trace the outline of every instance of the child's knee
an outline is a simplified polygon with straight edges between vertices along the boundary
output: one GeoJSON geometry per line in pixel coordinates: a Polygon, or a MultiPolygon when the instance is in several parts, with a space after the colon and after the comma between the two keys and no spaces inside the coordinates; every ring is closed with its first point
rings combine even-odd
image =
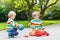
{"type": "Polygon", "coordinates": [[[13,35],[16,36],[18,35],[18,32],[13,32],[13,35]]]}

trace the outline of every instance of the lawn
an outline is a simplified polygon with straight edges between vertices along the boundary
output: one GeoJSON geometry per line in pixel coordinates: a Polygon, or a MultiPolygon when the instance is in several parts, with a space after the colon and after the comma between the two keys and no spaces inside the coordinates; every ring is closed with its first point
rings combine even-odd
{"type": "MultiPolygon", "coordinates": [[[[56,24],[60,23],[60,20],[43,20],[43,26],[51,25],[52,24],[56,24]]],[[[19,24],[23,24],[25,28],[26,26],[27,28],[27,26],[29,22],[30,21],[15,21],[19,24]]],[[[0,22],[0,30],[5,30],[6,26],[6,22],[0,22]]]]}

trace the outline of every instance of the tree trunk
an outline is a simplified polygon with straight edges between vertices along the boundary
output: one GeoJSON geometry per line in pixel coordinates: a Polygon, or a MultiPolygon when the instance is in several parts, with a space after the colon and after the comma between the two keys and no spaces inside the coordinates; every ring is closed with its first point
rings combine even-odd
{"type": "Polygon", "coordinates": [[[32,15],[31,17],[31,12],[29,8],[28,11],[28,15],[29,15],[28,19],[30,22],[32,15]]]}
{"type": "Polygon", "coordinates": [[[32,16],[31,17],[31,13],[30,9],[26,10],[25,10],[28,21],[30,21],[32,16]]]}
{"type": "Polygon", "coordinates": [[[45,12],[45,10],[41,10],[40,15],[41,13],[41,18],[42,18],[45,12]]]}
{"type": "Polygon", "coordinates": [[[43,16],[45,12],[45,10],[41,10],[40,14],[42,15],[40,16],[43,16]]]}

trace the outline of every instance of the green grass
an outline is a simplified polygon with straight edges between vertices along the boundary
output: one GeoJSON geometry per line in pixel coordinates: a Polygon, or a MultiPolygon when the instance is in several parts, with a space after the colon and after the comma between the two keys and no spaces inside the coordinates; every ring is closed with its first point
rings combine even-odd
{"type": "MultiPolygon", "coordinates": [[[[43,24],[44,26],[53,24],[57,24],[60,23],[60,20],[43,20],[43,24]]],[[[27,26],[29,22],[30,21],[15,21],[19,24],[23,24],[26,28],[27,26]]],[[[6,22],[0,22],[0,30],[4,30],[6,27],[6,22]]]]}
{"type": "Polygon", "coordinates": [[[60,23],[60,20],[43,20],[43,24],[44,26],[49,25],[56,24],[60,23]]]}

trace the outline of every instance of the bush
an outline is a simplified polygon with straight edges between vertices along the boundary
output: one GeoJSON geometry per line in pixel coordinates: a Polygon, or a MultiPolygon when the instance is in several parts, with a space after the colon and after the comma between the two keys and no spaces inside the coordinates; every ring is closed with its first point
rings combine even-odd
{"type": "Polygon", "coordinates": [[[8,10],[1,8],[0,9],[0,22],[3,22],[7,20],[7,18],[8,10]]]}
{"type": "Polygon", "coordinates": [[[16,20],[27,20],[26,12],[24,11],[18,13],[17,11],[16,20]]]}
{"type": "Polygon", "coordinates": [[[52,15],[53,19],[60,19],[60,10],[54,10],[53,12],[52,10],[52,15]]]}
{"type": "Polygon", "coordinates": [[[57,19],[55,20],[60,19],[60,10],[53,10],[53,11],[49,13],[42,17],[42,19],[48,20],[52,20],[57,19]]]}

